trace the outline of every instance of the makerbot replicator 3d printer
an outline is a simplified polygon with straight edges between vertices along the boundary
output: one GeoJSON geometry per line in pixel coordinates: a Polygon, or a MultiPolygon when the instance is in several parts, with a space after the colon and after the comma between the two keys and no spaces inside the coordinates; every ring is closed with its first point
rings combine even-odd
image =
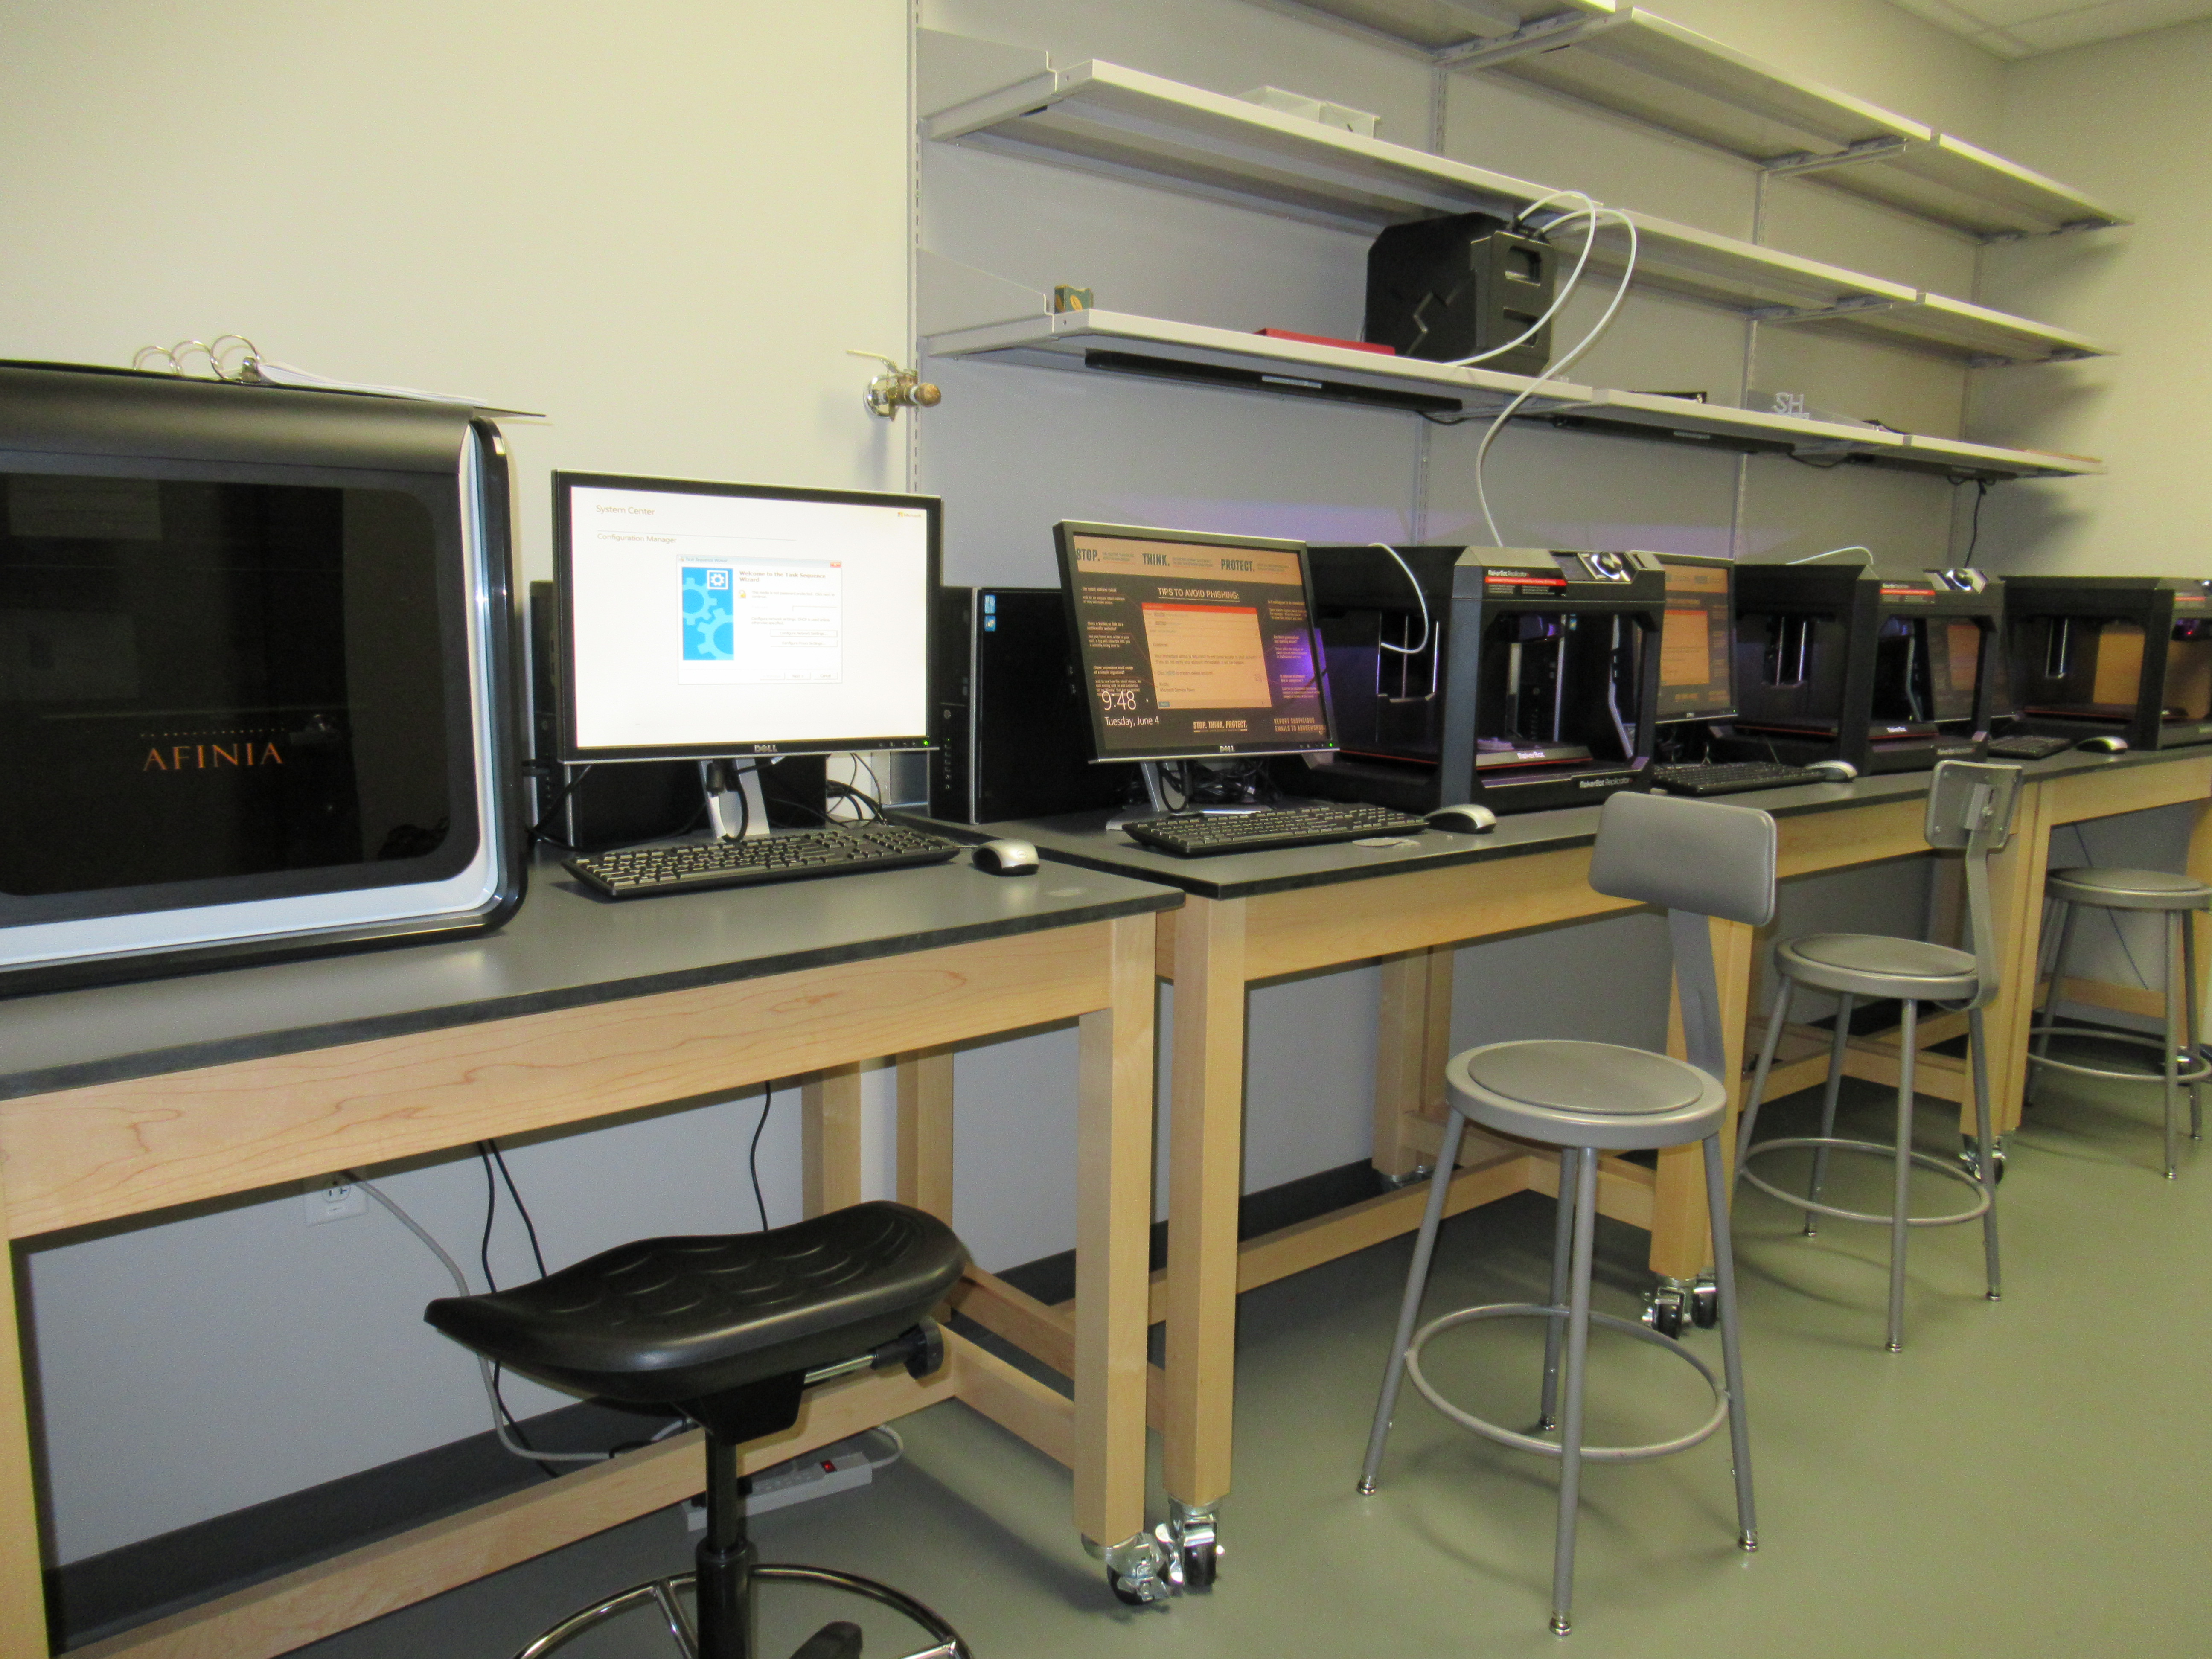
{"type": "Polygon", "coordinates": [[[2171,577],[2025,576],[2007,580],[2008,651],[2020,729],[2070,737],[2118,736],[2136,749],[2168,748],[2212,742],[2212,580],[2171,577]]]}
{"type": "Polygon", "coordinates": [[[2004,704],[2002,677],[1996,670],[2004,599],[2001,584],[1972,569],[1923,572],[1909,578],[1884,577],[1866,568],[1743,564],[1737,574],[1735,758],[1774,758],[1794,765],[1841,758],[1864,774],[1924,769],[1948,757],[1968,757],[2004,704]]]}
{"type": "Polygon", "coordinates": [[[1420,811],[1472,801],[1505,813],[1592,802],[1636,783],[1650,757],[1665,576],[1656,554],[1427,547],[1313,547],[1311,568],[1340,747],[1334,763],[1312,765],[1300,785],[1314,794],[1420,811]]]}

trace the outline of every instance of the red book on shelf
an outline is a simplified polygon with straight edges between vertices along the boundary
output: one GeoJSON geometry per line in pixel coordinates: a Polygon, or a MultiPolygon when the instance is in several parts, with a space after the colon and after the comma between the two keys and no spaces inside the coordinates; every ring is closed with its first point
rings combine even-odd
{"type": "Polygon", "coordinates": [[[1397,355],[1395,349],[1387,344],[1339,338],[1269,327],[1259,329],[1255,332],[1266,337],[1336,347],[1394,356],[1397,355]]]}

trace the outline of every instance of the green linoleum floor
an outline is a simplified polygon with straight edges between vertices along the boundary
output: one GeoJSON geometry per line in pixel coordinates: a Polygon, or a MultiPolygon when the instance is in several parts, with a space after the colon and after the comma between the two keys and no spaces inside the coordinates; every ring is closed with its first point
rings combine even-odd
{"type": "MultiPolygon", "coordinates": [[[[902,1422],[909,1456],[866,1489],[767,1516],[757,1528],[764,1554],[870,1573],[912,1592],[959,1625],[980,1659],[1580,1653],[1586,1659],[1868,1659],[1874,1656],[2190,1656],[2212,1652],[2200,1577],[2212,1515],[2212,1158],[2190,1145],[2177,1183],[2159,1174],[2156,1091],[2063,1079],[2014,1138],[2002,1198],[2006,1299],[1984,1302],[1978,1227],[1915,1231],[1904,1353],[1882,1349],[1886,1231],[1830,1223],[1810,1242],[1781,1204],[1747,1190],[1736,1218],[1762,1549],[1737,1552],[1724,1435],[1678,1458],[1586,1472],[1574,1635],[1563,1644],[1546,1631],[1556,1468],[1460,1431],[1407,1390],[1376,1497],[1352,1489],[1410,1243],[1402,1239],[1254,1293],[1242,1305],[1237,1489],[1224,1506],[1220,1584],[1161,1612],[1121,1607],[1072,1534],[1065,1472],[961,1406],[942,1406],[902,1422]]],[[[319,1659],[501,1659],[574,1605],[651,1573],[684,1571],[692,1540],[670,1510],[306,1650],[319,1659]]],[[[1540,1296],[1552,1231],[1550,1203],[1527,1194],[1448,1224],[1428,1307],[1540,1296]]],[[[1593,1339],[1592,1437],[1647,1437],[1695,1421],[1704,1390],[1694,1372],[1626,1336],[1593,1339]]],[[[1540,1328],[1455,1331],[1431,1348],[1432,1374],[1465,1405],[1510,1422],[1534,1414],[1540,1328]]],[[[1600,1232],[1600,1308],[1632,1316],[1644,1285],[1642,1234],[1608,1223],[1600,1232]]],[[[771,1588],[763,1653],[780,1656],[849,1604],[771,1588]]],[[[644,1620],[568,1649],[580,1659],[672,1652],[644,1620]]],[[[1881,1208],[1888,1173],[1875,1164],[1832,1176],[1832,1200],[1881,1208]]],[[[1886,1133],[1892,1097],[1849,1085],[1845,1133],[1886,1133]]],[[[1945,1153],[1957,1147],[1952,1109],[1923,1098],[1920,1142],[1945,1153]]],[[[921,1647],[909,1626],[866,1613],[872,1656],[921,1647]]],[[[1778,1105],[1762,1133],[1809,1133],[1809,1094],[1778,1105]]],[[[1961,1189],[1929,1176],[1919,1202],[1949,1208],[1961,1189]]],[[[1718,1368],[1717,1334],[1696,1331],[1689,1340],[1718,1368]]]]}

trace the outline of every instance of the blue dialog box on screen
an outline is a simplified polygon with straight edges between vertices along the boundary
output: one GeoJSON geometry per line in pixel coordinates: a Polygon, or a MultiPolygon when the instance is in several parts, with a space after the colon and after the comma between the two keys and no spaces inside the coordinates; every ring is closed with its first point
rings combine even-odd
{"type": "Polygon", "coordinates": [[[734,596],[732,568],[720,566],[688,566],[682,568],[683,658],[688,661],[727,661],[734,657],[734,596]]]}

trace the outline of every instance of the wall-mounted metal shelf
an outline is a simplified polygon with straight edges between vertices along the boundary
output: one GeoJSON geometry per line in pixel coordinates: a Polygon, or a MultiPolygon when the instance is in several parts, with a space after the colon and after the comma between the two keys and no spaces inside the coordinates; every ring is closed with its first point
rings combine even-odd
{"type": "MultiPolygon", "coordinates": [[[[1548,187],[1382,140],[1365,137],[1101,60],[1054,69],[1036,52],[1019,80],[929,108],[926,72],[924,133],[933,140],[971,143],[1164,185],[1358,230],[1438,213],[1480,210],[1511,216],[1554,194],[1548,187]]],[[[2102,354],[2095,344],[2059,330],[1688,226],[1638,213],[1641,284],[1775,320],[1865,326],[1918,349],[1978,361],[2032,362],[2102,354]]],[[[1594,266],[1614,258],[1611,233],[1601,237],[1594,266]]]]}
{"type": "Polygon", "coordinates": [[[1824,182],[1980,236],[2035,234],[2125,223],[2121,216],[2069,186],[1909,118],[1749,57],[1702,33],[1632,6],[1594,9],[1549,8],[1510,32],[1472,27],[1456,41],[1439,38],[1438,21],[1395,27],[1380,16],[1376,0],[1299,0],[1305,7],[1389,33],[1452,67],[1510,75],[1786,172],[1816,173],[1824,182]]]}
{"type": "Polygon", "coordinates": [[[1522,376],[1090,308],[1036,316],[927,336],[922,348],[932,356],[1050,368],[1113,372],[1290,396],[1441,414],[1491,415],[1523,391],[1539,387],[1522,407],[1534,414],[1584,403],[1595,394],[1587,386],[1564,381],[1539,382],[1522,376]]]}
{"type": "Polygon", "coordinates": [[[1710,442],[1716,447],[1936,471],[1960,477],[2058,477],[2101,471],[2096,461],[1905,434],[1872,427],[1741,410],[1657,394],[1603,389],[1247,333],[1220,328],[1092,309],[1024,317],[929,334],[922,349],[933,357],[1051,369],[1115,373],[1250,392],[1449,416],[1492,414],[1522,392],[1530,392],[1519,416],[1656,441],[1710,442]]]}
{"type": "Polygon", "coordinates": [[[1431,49],[1507,36],[1540,19],[1565,14],[1607,16],[1619,9],[1613,0],[1287,0],[1295,8],[1336,16],[1402,41],[1431,49]]]}

